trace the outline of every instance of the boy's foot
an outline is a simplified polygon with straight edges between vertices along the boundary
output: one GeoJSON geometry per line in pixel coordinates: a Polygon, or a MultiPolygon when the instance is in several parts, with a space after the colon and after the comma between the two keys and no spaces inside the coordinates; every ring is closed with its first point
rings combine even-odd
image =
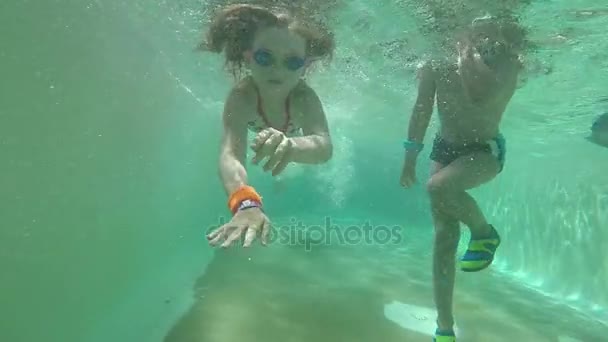
{"type": "Polygon", "coordinates": [[[442,331],[438,329],[437,329],[435,333],[435,338],[434,336],[433,342],[456,342],[455,332],[451,330],[447,331],[442,331]]]}
{"type": "Polygon", "coordinates": [[[490,235],[488,237],[477,239],[471,239],[467,250],[460,261],[461,270],[465,272],[475,272],[480,271],[488,267],[493,261],[496,250],[500,244],[501,240],[499,234],[492,225],[490,225],[491,231],[490,235]]]}

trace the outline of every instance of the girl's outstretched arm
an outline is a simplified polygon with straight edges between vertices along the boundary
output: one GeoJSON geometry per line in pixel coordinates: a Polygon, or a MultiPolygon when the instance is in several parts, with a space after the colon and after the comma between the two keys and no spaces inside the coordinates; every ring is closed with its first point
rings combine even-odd
{"type": "Polygon", "coordinates": [[[247,125],[243,111],[245,107],[243,98],[246,98],[238,88],[234,88],[231,92],[226,101],[222,117],[223,128],[219,164],[219,171],[226,193],[229,195],[242,186],[247,185],[247,174],[245,166],[246,151],[247,145],[247,125]]]}

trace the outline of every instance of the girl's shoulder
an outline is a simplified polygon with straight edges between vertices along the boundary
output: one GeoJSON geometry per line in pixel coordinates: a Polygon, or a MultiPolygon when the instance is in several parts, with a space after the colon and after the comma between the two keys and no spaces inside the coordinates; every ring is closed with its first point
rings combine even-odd
{"type": "Polygon", "coordinates": [[[300,103],[306,103],[314,99],[318,98],[316,91],[312,87],[307,84],[305,80],[301,80],[292,91],[292,99],[300,103]]]}
{"type": "Polygon", "coordinates": [[[244,96],[249,97],[256,94],[255,89],[255,85],[251,77],[249,76],[239,80],[232,88],[231,92],[239,96],[244,96]]]}
{"type": "Polygon", "coordinates": [[[253,82],[249,76],[240,80],[231,88],[229,97],[231,101],[237,102],[242,106],[246,106],[254,104],[257,100],[257,94],[255,86],[253,82]]]}
{"type": "Polygon", "coordinates": [[[229,115],[229,113],[240,113],[237,115],[233,116],[245,121],[251,120],[251,117],[255,115],[255,108],[257,99],[255,89],[250,80],[242,79],[232,86],[230,90],[224,106],[225,107],[224,112],[229,115]]]}

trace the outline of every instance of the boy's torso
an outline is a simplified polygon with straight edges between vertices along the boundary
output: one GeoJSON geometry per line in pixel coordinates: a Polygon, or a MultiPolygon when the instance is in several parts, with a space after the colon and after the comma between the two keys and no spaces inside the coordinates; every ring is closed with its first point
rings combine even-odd
{"type": "Polygon", "coordinates": [[[487,141],[499,135],[499,126],[504,112],[512,94],[510,90],[498,92],[498,95],[493,98],[489,98],[482,102],[474,103],[468,95],[456,65],[448,65],[444,64],[437,69],[435,75],[437,109],[441,125],[440,134],[444,139],[453,143],[461,143],[487,141]]]}

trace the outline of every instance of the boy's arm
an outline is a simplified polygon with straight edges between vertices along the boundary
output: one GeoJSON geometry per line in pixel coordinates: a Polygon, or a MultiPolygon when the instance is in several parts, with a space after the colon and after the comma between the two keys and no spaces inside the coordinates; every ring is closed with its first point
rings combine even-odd
{"type": "Polygon", "coordinates": [[[470,46],[467,46],[460,51],[459,62],[460,73],[464,87],[467,91],[470,99],[475,102],[481,102],[491,100],[498,94],[502,93],[506,87],[510,88],[513,81],[517,82],[517,77],[520,66],[519,61],[513,61],[508,58],[503,59],[490,66],[485,63],[478,52],[470,46]]]}
{"type": "Polygon", "coordinates": [[[304,136],[290,138],[292,144],[292,148],[290,152],[290,161],[298,163],[315,164],[327,162],[333,154],[333,147],[329,131],[327,120],[320,100],[316,94],[312,89],[306,88],[305,95],[299,104],[302,109],[303,114],[301,123],[304,136]]]}
{"type": "MultiPolygon", "coordinates": [[[[436,92],[435,73],[430,62],[423,65],[419,70],[418,80],[419,79],[417,99],[410,118],[408,130],[408,141],[422,145],[433,111],[436,92]]],[[[408,149],[406,152],[406,161],[410,162],[414,161],[420,151],[415,149],[408,149]]]]}
{"type": "Polygon", "coordinates": [[[243,108],[245,108],[243,101],[244,96],[241,90],[233,90],[228,97],[225,104],[222,117],[223,127],[219,163],[219,172],[226,192],[229,196],[240,187],[247,184],[247,173],[245,168],[247,129],[247,124],[243,114],[243,108]]]}
{"type": "Polygon", "coordinates": [[[487,65],[485,63],[478,52],[468,43],[464,43],[465,45],[460,49],[459,54],[458,64],[460,71],[461,78],[465,84],[465,88],[471,90],[475,93],[478,94],[489,88],[495,88],[497,81],[496,73],[487,65]]]}

